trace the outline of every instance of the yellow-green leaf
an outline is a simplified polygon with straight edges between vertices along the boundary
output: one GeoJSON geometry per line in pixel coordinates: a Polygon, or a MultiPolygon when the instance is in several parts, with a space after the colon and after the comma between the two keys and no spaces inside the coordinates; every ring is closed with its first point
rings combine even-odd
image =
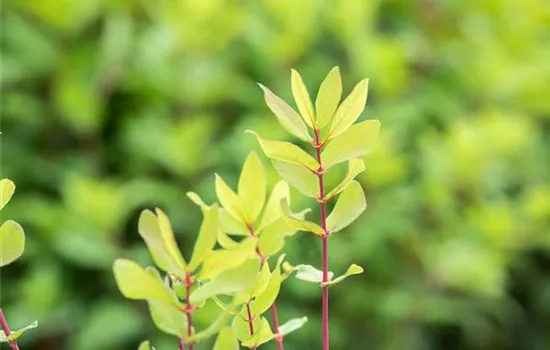
{"type": "MultiPolygon", "coordinates": [[[[245,341],[252,338],[253,335],[250,334],[249,325],[250,324],[246,321],[248,318],[246,309],[246,305],[244,305],[238,315],[234,317],[232,322],[231,327],[236,337],[241,341],[245,341]]],[[[261,325],[261,318],[258,317],[253,319],[252,324],[254,330],[258,330],[261,325]]]]}
{"type": "Polygon", "coordinates": [[[211,322],[207,328],[199,332],[195,333],[186,340],[189,342],[197,342],[211,337],[218,333],[225,326],[226,326],[230,317],[230,314],[228,310],[223,310],[219,316],[212,322],[211,322]]]}
{"type": "Polygon", "coordinates": [[[318,225],[312,222],[307,221],[302,219],[295,214],[291,212],[287,202],[285,200],[281,200],[281,209],[282,217],[289,225],[297,230],[304,231],[308,231],[320,236],[325,233],[323,229],[318,225]]]}
{"type": "Polygon", "coordinates": [[[350,185],[346,188],[339,197],[333,210],[327,219],[327,229],[331,232],[336,232],[341,230],[351,224],[366,208],[366,201],[363,189],[357,181],[352,181],[350,185]]]}
{"type": "Polygon", "coordinates": [[[257,229],[258,232],[261,232],[262,230],[280,217],[280,201],[285,197],[288,202],[290,199],[290,194],[288,185],[285,181],[281,180],[274,187],[272,191],[265,207],[261,222],[257,229]]]}
{"type": "Polygon", "coordinates": [[[239,345],[238,341],[231,328],[232,327],[225,327],[220,331],[215,344],[213,350],[239,350],[239,345]]]}
{"type": "Polygon", "coordinates": [[[256,327],[254,336],[249,339],[242,341],[241,345],[246,347],[253,348],[257,347],[262,344],[272,339],[274,336],[269,323],[266,318],[262,317],[259,327],[256,327]]]}
{"type": "Polygon", "coordinates": [[[192,256],[188,268],[192,271],[196,269],[203,261],[208,253],[210,253],[216,242],[218,237],[219,227],[219,222],[218,205],[215,204],[205,210],[202,224],[194,247],[192,256]]]}
{"type": "Polygon", "coordinates": [[[251,152],[245,160],[238,184],[238,194],[244,206],[250,224],[254,223],[261,211],[264,205],[266,195],[267,183],[263,166],[261,160],[255,152],[251,152]]]}
{"type": "Polygon", "coordinates": [[[328,74],[320,86],[315,105],[316,105],[317,122],[318,128],[322,128],[328,124],[332,119],[340,101],[342,93],[342,82],[339,67],[334,67],[328,74]]]}
{"type": "Polygon", "coordinates": [[[334,279],[332,279],[328,282],[324,283],[321,284],[323,285],[333,285],[339,283],[348,277],[352,275],[355,275],[363,273],[364,269],[360,266],[355,264],[352,264],[347,270],[344,275],[342,275],[334,279]]]}
{"type": "Polygon", "coordinates": [[[302,165],[311,170],[311,171],[315,171],[319,168],[319,164],[313,157],[297,146],[288,142],[268,140],[261,137],[257,134],[251,131],[246,131],[253,134],[254,134],[258,140],[260,145],[266,156],[272,159],[280,160],[302,165]]]}
{"type": "Polygon", "coordinates": [[[277,96],[268,88],[260,84],[258,84],[264,93],[264,98],[269,108],[273,112],[284,129],[293,135],[309,143],[312,139],[308,132],[307,127],[300,116],[283,100],[277,96]]]}
{"type": "Polygon", "coordinates": [[[364,161],[361,159],[351,159],[348,164],[348,171],[343,181],[325,196],[326,202],[347,188],[353,179],[365,169],[364,161]]]}
{"type": "Polygon", "coordinates": [[[319,195],[319,187],[318,177],[311,171],[301,165],[284,161],[274,160],[272,162],[276,170],[286,182],[297,189],[302,193],[307,196],[315,198],[319,195]]]}
{"type": "Polygon", "coordinates": [[[235,248],[228,250],[214,250],[208,255],[204,261],[199,274],[201,279],[211,279],[213,278],[222,272],[237,267],[247,260],[256,256],[255,250],[257,243],[256,239],[248,238],[238,243],[238,244],[235,248]]]}
{"type": "Polygon", "coordinates": [[[138,348],[138,350],[155,350],[155,348],[150,345],[150,341],[145,341],[141,342],[138,348]]]}
{"type": "Polygon", "coordinates": [[[299,329],[305,325],[306,322],[307,324],[308,318],[306,317],[301,317],[303,318],[298,318],[292,319],[279,326],[279,334],[283,335],[287,335],[292,332],[299,329]]]}
{"type": "Polygon", "coordinates": [[[293,95],[301,115],[305,121],[311,128],[315,128],[316,126],[313,107],[310,96],[304,83],[302,78],[298,72],[293,69],[291,71],[291,82],[293,95]]]}
{"type": "Polygon", "coordinates": [[[346,130],[359,118],[365,107],[368,91],[368,79],[364,79],[358,83],[338,108],[335,114],[330,128],[328,137],[331,138],[335,137],[346,130]]]}
{"type": "Polygon", "coordinates": [[[160,229],[168,251],[171,256],[177,262],[178,266],[186,266],[186,263],[177,245],[170,222],[168,218],[164,212],[161,209],[157,208],[155,209],[160,229]]]}
{"type": "Polygon", "coordinates": [[[215,177],[215,188],[217,197],[219,201],[223,208],[233,216],[237,221],[246,222],[247,220],[245,208],[243,203],[241,199],[224,181],[220,176],[216,174],[215,177]]]}
{"type": "Polygon", "coordinates": [[[12,331],[9,337],[6,336],[4,332],[0,330],[0,343],[4,342],[15,341],[25,332],[28,330],[33,329],[38,327],[38,321],[34,321],[34,322],[22,328],[12,331]]]}
{"type": "Polygon", "coordinates": [[[272,272],[268,283],[265,289],[261,294],[257,296],[254,302],[251,307],[251,311],[253,315],[259,315],[263,313],[268,310],[275,301],[278,295],[280,290],[280,286],[282,282],[282,278],[280,268],[281,263],[283,259],[280,258],[276,266],[272,272]]]}
{"type": "Polygon", "coordinates": [[[223,208],[219,208],[219,222],[221,231],[229,234],[243,236],[248,236],[250,232],[248,228],[244,222],[240,220],[234,218],[228,211],[223,208]]]}
{"type": "Polygon", "coordinates": [[[25,236],[23,228],[16,222],[9,219],[0,226],[0,267],[9,264],[19,258],[23,253],[25,246],[25,236]]]}
{"type": "Polygon", "coordinates": [[[186,194],[189,199],[203,210],[208,208],[209,207],[202,199],[197,193],[193,192],[187,192],[186,194]]]}
{"type": "Polygon", "coordinates": [[[221,247],[225,249],[233,249],[237,247],[238,246],[238,242],[237,242],[232,239],[225,233],[221,230],[219,230],[217,240],[221,247]]]}
{"type": "Polygon", "coordinates": [[[4,179],[0,180],[0,210],[9,202],[15,190],[15,186],[14,182],[8,179],[4,179]]]}
{"type": "Polygon", "coordinates": [[[250,297],[255,297],[263,293],[267,287],[271,276],[271,274],[268,263],[267,262],[263,264],[261,268],[254,286],[250,294],[252,296],[250,297]]]}
{"type": "MultiPolygon", "coordinates": [[[[323,272],[310,265],[298,265],[292,268],[296,273],[295,278],[308,282],[317,283],[322,283],[323,277],[323,272]]],[[[329,271],[328,274],[328,280],[332,279],[334,273],[329,271]]]]}
{"type": "Polygon", "coordinates": [[[187,318],[184,312],[178,308],[172,303],[168,303],[157,300],[148,300],[150,314],[154,324],[155,324],[158,329],[166,333],[182,338],[187,338],[187,318]]]}
{"type": "Polygon", "coordinates": [[[361,157],[371,152],[373,148],[377,143],[380,126],[380,122],[377,120],[369,120],[354,125],[339,136],[333,139],[322,152],[323,167],[327,169],[339,163],[352,159],[361,157]]]}

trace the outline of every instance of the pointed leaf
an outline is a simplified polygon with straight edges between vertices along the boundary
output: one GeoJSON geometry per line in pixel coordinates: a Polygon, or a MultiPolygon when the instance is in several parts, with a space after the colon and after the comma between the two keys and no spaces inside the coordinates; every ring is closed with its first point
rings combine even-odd
{"type": "Polygon", "coordinates": [[[342,82],[339,67],[334,67],[327,75],[323,82],[321,83],[317,97],[316,102],[317,123],[319,128],[322,128],[328,124],[332,119],[340,101],[342,93],[342,82]]]}
{"type": "Polygon", "coordinates": [[[266,87],[260,84],[258,84],[264,93],[264,98],[266,103],[270,109],[275,115],[283,128],[293,135],[309,143],[312,139],[308,132],[307,128],[302,119],[286,102],[277,96],[270,90],[266,87]]]}
{"type": "Polygon", "coordinates": [[[240,220],[235,219],[228,211],[223,208],[219,208],[219,218],[220,228],[223,232],[234,235],[244,236],[248,236],[250,233],[248,228],[244,222],[240,220]]]}
{"type": "Polygon", "coordinates": [[[222,272],[232,269],[242,264],[247,260],[256,257],[255,249],[257,244],[256,239],[248,238],[242,241],[234,248],[230,250],[218,250],[212,251],[206,258],[199,273],[200,279],[212,279],[222,272]]]}
{"type": "Polygon", "coordinates": [[[325,196],[325,201],[329,200],[347,188],[353,179],[365,169],[364,161],[361,159],[351,159],[348,164],[348,171],[344,180],[325,196]]]}
{"type": "Polygon", "coordinates": [[[255,348],[264,343],[274,338],[274,336],[269,323],[266,318],[262,317],[261,319],[260,326],[255,328],[255,333],[253,337],[242,342],[241,345],[247,347],[251,348],[255,348]]]}
{"type": "Polygon", "coordinates": [[[378,140],[378,135],[380,127],[380,122],[377,120],[369,120],[351,126],[349,129],[333,140],[327,145],[322,154],[323,165],[326,170],[335,165],[348,160],[361,157],[371,152],[378,140]]]}
{"type": "Polygon", "coordinates": [[[314,223],[302,219],[290,211],[288,204],[285,200],[281,200],[281,209],[282,217],[289,225],[297,230],[311,232],[319,236],[324,235],[325,231],[321,227],[314,223]]]}
{"type": "Polygon", "coordinates": [[[247,220],[246,213],[243,202],[240,198],[225,182],[217,173],[215,176],[215,188],[217,197],[219,201],[223,208],[233,216],[237,221],[246,222],[247,220]]]}
{"type": "Polygon", "coordinates": [[[225,233],[221,230],[219,230],[217,240],[221,247],[225,249],[233,249],[237,247],[238,246],[238,242],[237,242],[232,239],[225,233]]]}
{"type": "Polygon", "coordinates": [[[150,345],[150,341],[145,341],[141,342],[138,348],[138,350],[155,350],[155,348],[150,345]]]}
{"type": "Polygon", "coordinates": [[[184,312],[176,307],[174,304],[156,300],[149,300],[148,303],[152,320],[158,329],[166,333],[182,338],[187,338],[187,318],[184,312]]]}
{"type": "Polygon", "coordinates": [[[38,326],[38,321],[34,321],[34,322],[20,329],[11,332],[10,336],[8,338],[3,331],[0,331],[0,343],[5,342],[14,341],[18,339],[22,334],[28,330],[39,327],[38,326]]]}
{"type": "Polygon", "coordinates": [[[188,267],[193,272],[205,258],[208,253],[210,253],[217,240],[219,229],[219,217],[217,204],[214,204],[208,209],[204,211],[204,217],[193,251],[192,257],[188,267]]]}
{"type": "Polygon", "coordinates": [[[186,263],[177,245],[171,225],[169,220],[165,213],[161,209],[157,208],[155,210],[158,220],[159,227],[166,245],[168,252],[180,267],[182,266],[185,267],[186,263]]]}
{"type": "Polygon", "coordinates": [[[267,287],[271,277],[271,273],[267,262],[262,265],[260,272],[257,277],[257,279],[251,293],[250,292],[251,298],[252,298],[257,296],[263,293],[267,287]]]}
{"type": "Polygon", "coordinates": [[[324,283],[321,284],[324,285],[333,285],[339,283],[348,277],[352,275],[355,275],[360,274],[364,271],[362,267],[355,264],[352,264],[347,270],[344,275],[342,275],[328,282],[324,283]]]}
{"type": "Polygon", "coordinates": [[[247,215],[248,223],[254,223],[263,208],[265,200],[267,187],[267,182],[264,169],[260,159],[255,152],[251,152],[246,159],[239,179],[238,188],[238,194],[243,204],[247,215]]]}
{"type": "Polygon", "coordinates": [[[209,207],[202,199],[197,193],[193,192],[187,192],[186,194],[189,199],[203,210],[207,209],[209,207]]]}
{"type": "Polygon", "coordinates": [[[302,193],[307,196],[315,198],[319,195],[319,181],[317,176],[311,171],[301,165],[293,163],[277,160],[273,160],[272,162],[276,170],[285,181],[297,189],[302,193]]]}
{"type": "Polygon", "coordinates": [[[363,190],[360,184],[356,181],[353,181],[342,193],[338,199],[333,210],[327,219],[327,229],[333,233],[341,230],[351,224],[366,208],[367,204],[363,190]]]}
{"type": "Polygon", "coordinates": [[[0,180],[0,210],[9,202],[15,190],[15,186],[14,182],[8,179],[4,179],[0,180]]]}
{"type": "Polygon", "coordinates": [[[277,264],[270,276],[269,282],[263,293],[256,297],[255,301],[251,307],[251,311],[253,315],[259,315],[263,313],[270,308],[275,301],[278,295],[280,290],[280,286],[282,282],[282,278],[280,268],[281,263],[283,259],[279,259],[277,264]]]}
{"type": "Polygon", "coordinates": [[[18,259],[23,253],[25,246],[25,236],[23,228],[16,222],[9,219],[0,226],[0,266],[4,266],[18,259]]]}
{"type": "Polygon", "coordinates": [[[238,341],[231,328],[232,327],[224,327],[220,332],[218,336],[215,344],[213,350],[239,350],[239,345],[238,341]]]}
{"type": "Polygon", "coordinates": [[[314,116],[314,112],[311,100],[302,78],[298,72],[293,69],[291,71],[291,80],[292,90],[294,98],[299,110],[302,117],[305,121],[311,128],[315,128],[316,124],[314,116]]]}
{"type": "Polygon", "coordinates": [[[225,326],[226,326],[230,318],[230,313],[224,310],[220,314],[213,322],[211,322],[209,326],[205,329],[192,335],[192,336],[187,339],[188,342],[198,342],[202,340],[208,339],[216,334],[225,326]]]}
{"type": "Polygon", "coordinates": [[[368,79],[364,79],[358,83],[338,108],[332,122],[329,132],[329,138],[334,138],[349,128],[359,117],[364,110],[367,98],[368,88],[368,79]]]}
{"type": "Polygon", "coordinates": [[[266,156],[272,159],[280,160],[302,165],[311,170],[311,171],[315,171],[319,168],[319,164],[313,157],[297,146],[288,142],[268,140],[261,137],[257,134],[251,131],[246,131],[255,135],[260,145],[266,156]]]}
{"type": "Polygon", "coordinates": [[[261,222],[256,231],[260,232],[266,227],[275,221],[280,217],[280,203],[281,199],[286,198],[287,201],[290,201],[290,194],[288,185],[285,181],[281,180],[274,187],[271,193],[267,203],[265,207],[261,222]]]}
{"type": "Polygon", "coordinates": [[[292,332],[299,329],[305,325],[306,322],[307,324],[308,319],[307,317],[304,317],[300,318],[295,318],[290,320],[279,326],[279,334],[283,335],[287,335],[292,332]]]}
{"type": "MultiPolygon", "coordinates": [[[[322,283],[323,279],[323,272],[310,265],[298,265],[293,267],[293,271],[296,271],[296,278],[307,282],[318,283],[322,283]]],[[[334,274],[329,271],[328,276],[329,281],[331,280],[334,274]]]]}

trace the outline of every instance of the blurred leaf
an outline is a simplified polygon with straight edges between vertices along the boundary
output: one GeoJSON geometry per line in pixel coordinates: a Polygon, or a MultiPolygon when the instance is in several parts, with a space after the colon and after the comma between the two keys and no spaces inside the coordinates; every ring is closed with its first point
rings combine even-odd
{"type": "Polygon", "coordinates": [[[333,233],[341,230],[349,225],[358,218],[361,213],[365,210],[367,205],[362,187],[357,181],[352,181],[350,185],[344,190],[338,199],[333,210],[327,219],[327,229],[333,233]]]}
{"type": "Polygon", "coordinates": [[[323,285],[333,285],[339,283],[348,277],[352,275],[355,275],[363,273],[363,268],[355,264],[352,264],[345,273],[345,274],[334,279],[332,280],[331,278],[330,282],[324,283],[321,284],[323,285]]]}
{"type": "Polygon", "coordinates": [[[355,122],[364,110],[368,91],[368,79],[364,79],[355,86],[352,91],[341,104],[338,108],[335,114],[329,130],[329,138],[333,138],[345,131],[355,122]]]}
{"type": "Polygon", "coordinates": [[[347,188],[354,178],[359,174],[364,171],[365,167],[364,163],[362,159],[351,159],[348,164],[348,171],[345,177],[342,182],[338,185],[325,196],[325,200],[328,201],[335,196],[347,188]]]}
{"type": "Polygon", "coordinates": [[[196,269],[204,260],[209,253],[213,248],[217,240],[219,228],[219,217],[217,204],[213,204],[209,209],[204,211],[204,216],[198,236],[193,250],[193,254],[188,267],[192,271],[196,269]]]}
{"type": "Polygon", "coordinates": [[[319,90],[315,103],[318,128],[322,128],[328,124],[332,119],[340,101],[342,93],[342,82],[339,67],[333,67],[321,84],[319,90]]]}
{"type": "Polygon", "coordinates": [[[304,120],[311,128],[316,128],[316,123],[312,103],[309,94],[305,85],[302,78],[298,72],[293,69],[291,71],[291,82],[293,95],[301,115],[304,120]]]}
{"type": "Polygon", "coordinates": [[[267,186],[264,169],[260,159],[255,152],[251,152],[245,160],[239,180],[238,187],[238,194],[242,202],[247,214],[248,223],[254,223],[256,219],[259,215],[264,205],[265,201],[267,186]]]}
{"type": "MultiPolygon", "coordinates": [[[[323,277],[323,272],[310,265],[296,265],[293,269],[296,273],[296,278],[304,281],[316,283],[322,283],[323,277]]],[[[328,271],[328,280],[331,280],[333,276],[333,272],[328,271]]]]}
{"type": "Polygon", "coordinates": [[[23,228],[16,222],[9,219],[0,226],[0,266],[4,266],[16,260],[22,255],[25,248],[25,236],[23,228]]]}
{"type": "Polygon", "coordinates": [[[28,330],[39,327],[38,326],[38,321],[34,321],[34,322],[20,329],[11,332],[10,336],[6,338],[6,334],[2,331],[0,331],[0,343],[5,342],[17,340],[22,334],[28,330]]]}
{"type": "Polygon", "coordinates": [[[150,341],[145,341],[141,342],[138,348],[138,350],[155,350],[155,348],[150,345],[150,341]]]}
{"type": "Polygon", "coordinates": [[[150,314],[153,321],[157,328],[166,333],[185,339],[187,338],[187,318],[186,314],[172,303],[168,303],[158,300],[148,300],[150,314]]]}
{"type": "Polygon", "coordinates": [[[281,204],[281,208],[282,218],[292,227],[297,230],[311,232],[319,236],[323,235],[325,232],[321,227],[314,223],[304,220],[295,214],[291,212],[288,206],[288,202],[283,199],[280,204],[281,204]]]}
{"type": "MultiPolygon", "coordinates": [[[[69,229],[62,232],[54,238],[53,243],[55,249],[58,254],[72,263],[79,266],[96,268],[108,270],[117,256],[118,252],[117,248],[111,240],[103,236],[93,236],[86,230],[81,233],[74,232],[69,229]]],[[[90,232],[93,229],[89,228],[90,232]]]]}
{"type": "Polygon", "coordinates": [[[239,350],[239,345],[238,341],[230,327],[225,327],[220,331],[214,346],[213,350],[239,350]]]}
{"type": "Polygon", "coordinates": [[[1,180],[0,181],[0,210],[9,202],[11,198],[15,191],[15,185],[12,180],[7,179],[3,179],[1,180]]]}
{"type": "Polygon", "coordinates": [[[317,176],[310,170],[298,164],[277,160],[273,160],[274,167],[283,179],[298,190],[303,194],[310,197],[316,198],[319,192],[317,176]]]}
{"type": "Polygon", "coordinates": [[[279,326],[279,334],[286,335],[299,329],[305,325],[306,322],[307,324],[308,319],[307,317],[304,317],[300,318],[295,318],[290,320],[279,326]]]}

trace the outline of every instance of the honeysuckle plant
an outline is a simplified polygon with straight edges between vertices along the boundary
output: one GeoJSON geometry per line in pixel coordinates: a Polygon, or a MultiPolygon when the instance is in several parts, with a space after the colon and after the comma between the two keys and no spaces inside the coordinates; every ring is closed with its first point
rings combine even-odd
{"type": "MultiPolygon", "coordinates": [[[[25,234],[23,228],[16,222],[12,220],[6,220],[0,227],[0,268],[15,261],[23,254],[25,246],[25,234]]],[[[8,323],[1,308],[0,309],[0,323],[1,327],[0,334],[0,343],[8,343],[13,350],[20,350],[16,340],[27,330],[37,327],[38,323],[36,321],[22,328],[15,330],[10,330],[8,323]]],[[[9,202],[15,191],[15,184],[10,179],[2,179],[0,182],[0,211],[9,202]]]]}
{"type": "Polygon", "coordinates": [[[368,79],[361,80],[341,103],[342,89],[341,75],[338,67],[334,67],[328,74],[320,86],[314,106],[300,74],[293,69],[291,73],[291,83],[292,91],[299,113],[265,86],[259,84],[264,93],[265,101],[284,129],[307,144],[311,154],[295,144],[287,142],[266,139],[251,131],[256,137],[265,155],[272,160],[274,167],[284,180],[303,194],[316,200],[320,208],[320,223],[314,223],[292,213],[286,200],[280,201],[280,210],[283,218],[289,225],[297,230],[311,232],[322,241],[322,270],[308,265],[301,265],[290,268],[296,271],[296,277],[305,281],[320,284],[322,291],[322,341],[324,350],[329,350],[329,287],[340,282],[350,275],[362,273],[363,269],[353,263],[342,276],[334,278],[333,273],[329,271],[329,260],[328,239],[354,222],[366,208],[366,199],[361,185],[353,179],[366,168],[361,157],[371,152],[377,141],[380,124],[379,120],[368,120],[355,123],[363,111],[366,103],[368,88],[368,79]],[[347,174],[340,184],[330,190],[325,187],[324,176],[336,166],[347,162],[347,174]],[[331,213],[327,216],[327,204],[336,198],[336,202],[331,213]]]}

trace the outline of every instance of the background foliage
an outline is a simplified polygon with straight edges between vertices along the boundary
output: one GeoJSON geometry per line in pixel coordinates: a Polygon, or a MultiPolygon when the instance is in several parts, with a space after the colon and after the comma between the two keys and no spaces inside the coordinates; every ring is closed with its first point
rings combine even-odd
{"type": "MultiPolygon", "coordinates": [[[[309,87],[317,86],[334,64],[342,68],[345,95],[354,82],[370,76],[370,94],[363,119],[376,118],[383,122],[379,150],[366,158],[367,171],[359,178],[367,193],[368,209],[359,221],[331,242],[331,268],[340,273],[354,260],[367,270],[331,292],[331,338],[334,349],[547,349],[550,345],[550,215],[549,159],[550,109],[548,25],[550,18],[549,4],[543,0],[389,1],[349,1],[282,0],[244,1],[5,0],[2,12],[2,176],[15,180],[19,193],[1,215],[18,221],[27,229],[27,249],[21,260],[2,271],[2,306],[14,329],[38,318],[41,326],[20,340],[22,349],[135,349],[141,339],[151,338],[160,350],[175,348],[174,341],[155,331],[144,305],[126,301],[116,289],[110,266],[117,255],[147,262],[151,261],[136,231],[137,216],[141,208],[160,206],[171,216],[182,251],[189,251],[201,217],[184,192],[194,190],[211,202],[214,198],[214,172],[220,173],[233,186],[248,150],[259,150],[253,136],[242,133],[251,128],[266,137],[281,139],[286,135],[266,106],[256,82],[262,82],[286,100],[290,99],[290,68],[299,69],[309,87]]],[[[284,320],[299,315],[310,316],[308,325],[284,341],[289,349],[319,349],[320,297],[317,288],[291,279],[284,286],[278,306],[284,320]]],[[[290,262],[320,265],[318,241],[308,235],[298,235],[286,245],[290,262]]],[[[208,306],[196,322],[209,323],[208,306]]],[[[294,201],[295,210],[316,204],[294,201]]],[[[270,169],[270,185],[278,179],[270,169]]]]}

